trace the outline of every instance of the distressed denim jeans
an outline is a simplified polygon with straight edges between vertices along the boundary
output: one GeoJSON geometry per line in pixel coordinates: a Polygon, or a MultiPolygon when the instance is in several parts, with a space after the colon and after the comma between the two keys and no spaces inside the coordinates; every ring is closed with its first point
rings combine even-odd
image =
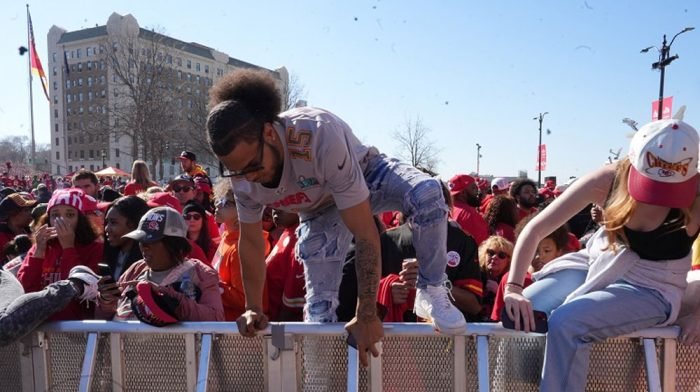
{"type": "Polygon", "coordinates": [[[20,282],[9,272],[0,269],[0,347],[10,344],[31,332],[50,316],[67,306],[77,293],[72,284],[66,280],[59,281],[48,285],[41,291],[25,294],[20,282]]]}
{"type": "Polygon", "coordinates": [[[585,280],[586,271],[563,270],[554,273],[534,283],[524,290],[523,295],[532,300],[533,308],[550,314],[540,391],[584,391],[586,387],[591,349],[593,343],[657,325],[665,321],[670,314],[671,306],[658,291],[630,284],[621,280],[602,289],[585,294],[563,305],[565,298],[585,280]]]}
{"type": "MultiPolygon", "coordinates": [[[[447,224],[448,208],[444,199],[440,182],[415,168],[394,158],[389,158],[381,154],[371,157],[364,172],[365,179],[370,192],[370,202],[373,213],[388,211],[401,211],[411,224],[414,244],[419,265],[418,288],[424,288],[429,285],[440,285],[445,281],[447,224]]],[[[322,322],[335,322],[338,303],[338,291],[342,277],[342,267],[353,236],[343,223],[339,211],[334,205],[303,220],[297,230],[297,256],[304,264],[306,280],[306,303],[304,311],[305,321],[322,322]]]]}

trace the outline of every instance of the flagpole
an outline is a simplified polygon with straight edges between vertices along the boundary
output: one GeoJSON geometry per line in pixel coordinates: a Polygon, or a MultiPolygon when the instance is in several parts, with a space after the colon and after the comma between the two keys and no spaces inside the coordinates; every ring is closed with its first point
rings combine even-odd
{"type": "MultiPolygon", "coordinates": [[[[32,75],[31,54],[27,56],[28,62],[28,71],[29,77],[28,81],[29,85],[29,99],[30,119],[31,141],[31,165],[33,169],[36,169],[36,158],[35,137],[33,107],[32,79],[32,75]]],[[[31,48],[31,40],[30,23],[29,5],[26,3],[27,13],[27,48],[31,48]]]]}

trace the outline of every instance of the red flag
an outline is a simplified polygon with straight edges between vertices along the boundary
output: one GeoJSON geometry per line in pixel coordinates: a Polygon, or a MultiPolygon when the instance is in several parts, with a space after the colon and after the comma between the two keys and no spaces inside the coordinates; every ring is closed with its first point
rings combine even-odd
{"type": "Polygon", "coordinates": [[[32,73],[40,79],[41,83],[46,99],[50,101],[47,88],[47,82],[45,74],[40,60],[37,53],[35,46],[35,42],[31,17],[27,9],[28,14],[29,28],[29,35],[30,57],[31,69],[32,73]]]}
{"type": "Polygon", "coordinates": [[[546,146],[545,144],[541,144],[538,148],[538,162],[537,160],[535,171],[542,171],[546,170],[547,154],[546,150],[546,146]]]}

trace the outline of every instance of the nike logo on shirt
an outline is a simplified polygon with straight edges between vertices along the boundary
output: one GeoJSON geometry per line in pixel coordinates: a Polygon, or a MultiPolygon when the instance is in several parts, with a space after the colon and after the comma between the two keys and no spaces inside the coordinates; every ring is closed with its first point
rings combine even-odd
{"type": "Polygon", "coordinates": [[[347,159],[347,155],[345,155],[344,159],[341,163],[337,165],[338,169],[338,170],[342,170],[344,167],[347,159]]]}

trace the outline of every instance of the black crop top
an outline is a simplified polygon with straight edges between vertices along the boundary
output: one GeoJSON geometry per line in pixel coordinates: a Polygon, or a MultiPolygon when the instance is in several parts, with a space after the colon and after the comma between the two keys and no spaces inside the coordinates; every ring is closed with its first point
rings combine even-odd
{"type": "Polygon", "coordinates": [[[690,253],[692,245],[698,235],[698,231],[692,236],[688,235],[682,220],[683,218],[682,212],[678,209],[671,209],[664,221],[659,227],[650,231],[636,231],[624,226],[624,232],[628,240],[630,249],[634,251],[643,259],[654,261],[679,259],[685,257],[690,253]]]}

